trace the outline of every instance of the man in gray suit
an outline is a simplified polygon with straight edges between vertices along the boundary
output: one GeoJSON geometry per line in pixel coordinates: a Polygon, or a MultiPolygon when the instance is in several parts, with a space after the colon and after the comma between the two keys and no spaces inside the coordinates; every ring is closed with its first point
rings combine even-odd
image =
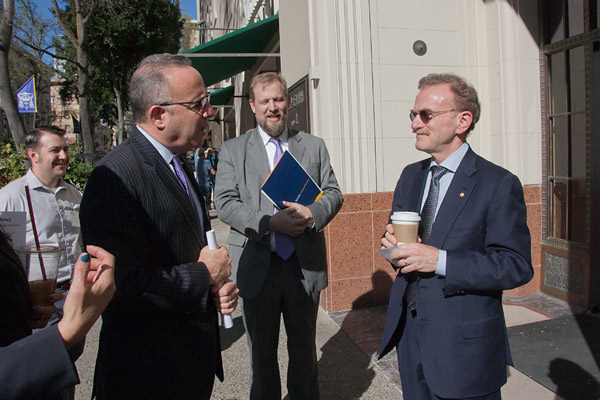
{"type": "Polygon", "coordinates": [[[328,152],[323,140],[306,133],[289,130],[286,124],[290,100],[285,79],[276,73],[264,73],[253,77],[250,88],[250,105],[259,124],[255,129],[222,145],[215,189],[215,202],[219,218],[231,227],[229,249],[232,260],[232,275],[239,288],[252,365],[251,399],[282,399],[277,354],[280,320],[282,314],[288,339],[289,364],[287,385],[290,399],[319,399],[315,342],[316,322],[320,291],[327,286],[326,250],[323,229],[333,218],[342,206],[343,198],[330,163],[328,152]],[[285,149],[292,153],[323,191],[323,197],[307,207],[297,203],[285,202],[286,209],[275,213],[274,206],[265,195],[261,194],[261,186],[285,149]]]}

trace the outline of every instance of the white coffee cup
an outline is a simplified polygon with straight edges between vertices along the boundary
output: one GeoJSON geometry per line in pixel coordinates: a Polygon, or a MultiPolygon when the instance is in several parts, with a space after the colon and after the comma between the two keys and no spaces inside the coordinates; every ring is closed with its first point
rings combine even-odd
{"type": "Polygon", "coordinates": [[[397,211],[392,214],[391,219],[394,230],[394,235],[398,243],[413,243],[417,242],[419,223],[421,219],[418,213],[414,212],[409,212],[397,211]]]}

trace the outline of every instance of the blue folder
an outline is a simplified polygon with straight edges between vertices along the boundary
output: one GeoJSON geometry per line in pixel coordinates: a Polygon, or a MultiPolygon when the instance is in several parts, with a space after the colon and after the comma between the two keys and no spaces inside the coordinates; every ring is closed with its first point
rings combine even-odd
{"type": "Polygon", "coordinates": [[[322,196],[323,192],[297,160],[293,156],[289,151],[285,151],[265,181],[262,186],[262,191],[277,208],[281,210],[285,208],[282,201],[295,202],[306,206],[315,202],[322,196]]]}

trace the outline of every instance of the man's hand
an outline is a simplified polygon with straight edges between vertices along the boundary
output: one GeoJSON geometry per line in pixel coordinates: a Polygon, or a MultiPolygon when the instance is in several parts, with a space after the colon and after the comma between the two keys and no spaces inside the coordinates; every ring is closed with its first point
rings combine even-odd
{"type": "Polygon", "coordinates": [[[434,272],[436,271],[439,254],[439,250],[437,248],[427,245],[419,243],[409,243],[398,245],[391,255],[391,260],[397,260],[397,264],[401,269],[401,273],[405,274],[413,271],[417,271],[425,273],[434,272]]]}
{"type": "Polygon", "coordinates": [[[205,264],[209,272],[211,278],[210,283],[210,287],[217,288],[227,280],[231,274],[231,261],[232,261],[226,248],[222,246],[215,250],[211,250],[206,246],[201,250],[198,261],[205,264]]]}
{"type": "Polygon", "coordinates": [[[270,219],[268,225],[268,230],[284,233],[292,237],[298,236],[304,232],[308,226],[313,224],[312,214],[309,208],[298,203],[288,202],[282,202],[287,208],[274,214],[270,219]]]}
{"type": "Polygon", "coordinates": [[[114,282],[114,269],[115,259],[113,255],[99,247],[90,245],[86,246],[87,253],[82,254],[76,264],[74,270],[72,283],[63,307],[64,316],[58,324],[58,328],[66,348],[68,349],[83,339],[110,301],[116,289],[114,282]]]}
{"type": "Polygon", "coordinates": [[[230,314],[234,311],[237,306],[239,298],[238,296],[239,290],[234,282],[228,279],[221,288],[217,288],[213,291],[214,295],[214,302],[216,306],[218,311],[223,314],[230,314]]]}

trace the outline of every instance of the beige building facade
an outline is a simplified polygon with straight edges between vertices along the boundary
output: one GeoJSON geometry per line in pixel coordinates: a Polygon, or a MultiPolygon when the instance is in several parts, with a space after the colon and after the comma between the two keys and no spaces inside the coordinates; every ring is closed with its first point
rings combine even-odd
{"type": "Polygon", "coordinates": [[[600,213],[594,204],[599,199],[598,164],[599,142],[600,29],[598,0],[558,0],[551,2],[524,0],[326,0],[285,0],[277,1],[229,1],[242,6],[247,24],[253,23],[261,9],[265,17],[278,14],[279,26],[276,39],[265,52],[279,52],[279,57],[261,58],[251,69],[233,78],[238,97],[231,100],[235,137],[255,125],[246,103],[247,83],[254,72],[275,69],[281,71],[290,85],[303,88],[296,98],[306,110],[306,117],[298,117],[309,132],[326,140],[335,172],[346,198],[342,211],[326,229],[330,260],[330,284],[321,302],[329,312],[385,303],[394,274],[389,266],[376,252],[391,207],[392,193],[403,167],[426,156],[415,149],[408,114],[414,103],[419,78],[431,72],[451,72],[463,76],[477,88],[482,105],[482,118],[467,141],[478,154],[516,174],[522,182],[528,209],[528,221],[532,234],[532,254],[535,276],[532,282],[507,294],[522,295],[543,291],[581,306],[596,306],[600,297],[600,271],[598,237],[600,213]]]}

